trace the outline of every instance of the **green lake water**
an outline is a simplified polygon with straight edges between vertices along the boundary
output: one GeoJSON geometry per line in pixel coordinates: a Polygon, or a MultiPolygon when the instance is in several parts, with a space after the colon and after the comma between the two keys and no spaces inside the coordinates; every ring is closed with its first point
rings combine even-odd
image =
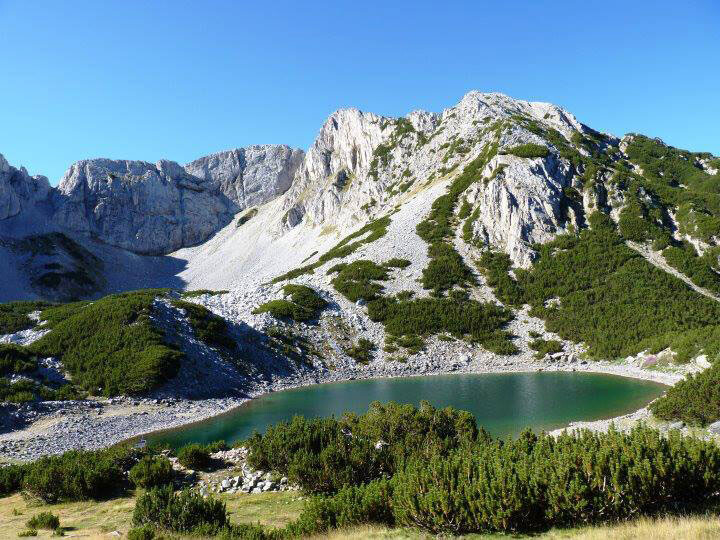
{"type": "Polygon", "coordinates": [[[317,385],[267,394],[225,414],[177,429],[156,433],[147,437],[148,442],[163,442],[175,447],[191,442],[207,442],[223,439],[229,443],[246,438],[255,431],[263,432],[268,426],[296,415],[311,417],[339,415],[346,411],[364,413],[373,401],[409,403],[416,404],[425,399],[437,407],[450,406],[472,412],[478,423],[496,437],[515,436],[528,426],[537,431],[559,428],[573,421],[606,419],[639,409],[663,393],[666,387],[656,383],[610,375],[566,372],[537,372],[533,373],[465,374],[360,380],[317,385]]]}

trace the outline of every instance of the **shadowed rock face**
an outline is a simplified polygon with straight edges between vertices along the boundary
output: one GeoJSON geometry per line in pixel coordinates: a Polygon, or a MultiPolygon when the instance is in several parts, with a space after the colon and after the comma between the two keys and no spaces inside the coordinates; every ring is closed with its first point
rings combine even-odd
{"type": "Polygon", "coordinates": [[[196,160],[184,168],[175,162],[163,160],[155,164],[145,162],[102,159],[85,160],[73,164],[64,176],[57,189],[51,188],[45,177],[30,177],[25,170],[12,168],[0,155],[0,222],[18,216],[26,209],[37,210],[39,201],[47,201],[44,217],[50,228],[88,235],[111,245],[141,254],[163,254],[202,242],[229,222],[234,214],[250,206],[262,204],[284,193],[290,186],[298,165],[302,162],[304,152],[277,145],[265,145],[227,151],[196,160]]]}
{"type": "Polygon", "coordinates": [[[0,153],[0,220],[5,220],[16,216],[26,209],[30,209],[38,203],[46,199],[51,189],[47,178],[43,176],[30,177],[24,168],[18,169],[10,165],[0,153]]]}

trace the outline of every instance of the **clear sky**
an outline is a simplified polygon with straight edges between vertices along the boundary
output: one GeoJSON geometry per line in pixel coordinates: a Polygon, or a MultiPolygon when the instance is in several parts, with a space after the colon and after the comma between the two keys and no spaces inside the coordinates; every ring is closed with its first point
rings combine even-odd
{"type": "Polygon", "coordinates": [[[100,157],[155,161],[163,157],[183,163],[212,152],[251,144],[282,143],[307,149],[328,114],[339,108],[351,106],[385,115],[403,115],[416,108],[439,111],[456,103],[468,90],[499,91],[518,98],[553,102],[568,109],[589,126],[619,135],[632,131],[657,136],[678,147],[720,153],[720,0],[652,1],[411,1],[267,1],[263,2],[154,0],[0,0],[0,151],[14,166],[25,166],[31,174],[45,174],[55,185],[72,161],[100,157]]]}

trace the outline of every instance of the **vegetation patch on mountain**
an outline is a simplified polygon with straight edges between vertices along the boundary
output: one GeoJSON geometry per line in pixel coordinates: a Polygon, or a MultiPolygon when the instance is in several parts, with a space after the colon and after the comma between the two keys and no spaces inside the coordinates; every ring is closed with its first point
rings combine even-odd
{"type": "Polygon", "coordinates": [[[422,283],[424,288],[433,290],[439,296],[456,286],[465,287],[476,283],[472,272],[450,242],[456,225],[455,208],[461,195],[473,183],[479,180],[484,167],[497,152],[497,142],[486,145],[481,154],[467,165],[461,174],[457,176],[450,185],[448,193],[437,198],[433,203],[428,217],[419,223],[416,228],[417,234],[428,243],[428,254],[430,261],[423,271],[422,283]]]}
{"type": "Polygon", "coordinates": [[[37,368],[37,356],[32,353],[25,348],[14,344],[0,344],[0,376],[11,374],[16,374],[34,372],[37,368]]]}
{"type": "Polygon", "coordinates": [[[165,290],[142,290],[133,292],[111,295],[91,303],[62,308],[64,318],[59,317],[53,322],[52,331],[28,347],[34,354],[58,357],[62,362],[63,366],[71,375],[74,383],[94,394],[110,396],[121,394],[138,394],[155,388],[176,374],[182,354],[179,350],[165,341],[163,333],[152,324],[153,305],[157,296],[165,293],[165,290]]]}
{"type": "Polygon", "coordinates": [[[666,145],[658,140],[634,134],[628,143],[626,152],[630,160],[641,167],[643,175],[637,175],[637,179],[646,190],[654,194],[664,205],[677,208],[676,220],[678,220],[680,232],[707,241],[720,235],[720,192],[718,188],[718,174],[710,175],[697,165],[699,159],[710,155],[682,150],[666,145]]]}
{"type": "Polygon", "coordinates": [[[48,302],[36,301],[29,301],[25,302],[16,302],[0,304],[0,335],[5,334],[10,334],[31,328],[35,325],[35,321],[31,319],[28,315],[33,312],[43,310],[49,306],[48,302]]]}
{"type": "Polygon", "coordinates": [[[549,150],[546,146],[532,143],[527,143],[510,148],[505,151],[505,153],[517,156],[523,158],[544,158],[548,156],[549,150]]]}
{"type": "Polygon", "coordinates": [[[480,344],[485,348],[499,354],[512,354],[518,351],[510,340],[510,335],[502,329],[514,317],[509,310],[491,303],[483,303],[465,298],[451,297],[438,298],[422,298],[410,300],[399,300],[393,297],[378,298],[368,303],[368,315],[371,320],[383,323],[387,333],[394,336],[425,336],[448,333],[457,338],[480,344]]]}
{"type": "Polygon", "coordinates": [[[672,387],[660,398],[650,404],[650,409],[656,417],[666,420],[681,420],[691,425],[705,426],[720,419],[720,363],[716,360],[708,369],[696,374],[692,374],[672,387]]]}
{"type": "Polygon", "coordinates": [[[562,352],[563,346],[561,342],[557,340],[546,340],[539,338],[537,338],[529,343],[530,348],[536,351],[535,358],[538,359],[542,359],[547,355],[562,352]]]}
{"type": "Polygon", "coordinates": [[[706,289],[716,294],[720,294],[720,275],[713,268],[707,258],[698,256],[693,246],[688,241],[678,246],[670,246],[663,250],[662,254],[668,264],[691,279],[694,284],[698,286],[706,289]]]}
{"type": "Polygon", "coordinates": [[[655,267],[625,245],[614,224],[606,215],[597,212],[588,217],[592,228],[583,230],[577,235],[564,235],[545,245],[537,246],[539,257],[530,270],[514,269],[516,281],[507,273],[509,260],[501,254],[484,255],[480,263],[500,299],[511,305],[531,304],[531,314],[545,320],[547,329],[566,339],[587,344],[589,353],[596,358],[616,358],[635,354],[647,349],[654,353],[671,347],[678,361],[686,361],[703,351],[712,356],[720,353],[720,343],[715,338],[720,312],[720,303],[697,293],[680,280],[655,267]]]}
{"type": "Polygon", "coordinates": [[[184,291],[179,294],[183,298],[194,298],[205,295],[212,296],[217,296],[229,293],[229,290],[217,290],[201,289],[197,289],[199,290],[184,291]]]}
{"type": "Polygon", "coordinates": [[[373,353],[377,348],[373,342],[365,338],[359,338],[358,342],[354,345],[346,350],[346,354],[352,358],[357,362],[361,364],[369,364],[373,358],[373,353]]]}
{"type": "Polygon", "coordinates": [[[315,269],[333,259],[346,257],[354,252],[363,245],[371,243],[384,236],[391,221],[389,215],[370,222],[355,232],[347,236],[325,254],[321,255],[315,263],[298,268],[273,279],[272,283],[293,279],[301,275],[313,273],[315,269]]]}
{"type": "Polygon", "coordinates": [[[227,322],[221,317],[214,314],[203,306],[190,302],[180,300],[172,301],[173,306],[184,311],[196,337],[211,347],[232,350],[236,349],[237,344],[228,334],[227,322]]]}
{"type": "Polygon", "coordinates": [[[373,300],[381,296],[383,292],[383,286],[377,281],[386,281],[389,277],[389,269],[386,265],[381,265],[369,260],[360,259],[348,264],[343,263],[333,267],[330,271],[337,272],[337,276],[332,280],[333,287],[341,294],[352,302],[356,302],[360,300],[368,301],[373,300]]]}
{"type": "Polygon", "coordinates": [[[261,305],[253,311],[254,314],[268,312],[274,317],[280,319],[291,319],[295,321],[301,322],[317,319],[321,311],[327,306],[327,302],[312,288],[304,285],[288,284],[283,287],[284,299],[273,300],[261,305]]]}
{"type": "Polygon", "coordinates": [[[33,289],[41,296],[59,301],[72,301],[99,292],[104,284],[104,280],[102,276],[103,262],[91,252],[63,233],[55,232],[30,236],[17,243],[17,249],[30,257],[26,264],[33,289]]]}

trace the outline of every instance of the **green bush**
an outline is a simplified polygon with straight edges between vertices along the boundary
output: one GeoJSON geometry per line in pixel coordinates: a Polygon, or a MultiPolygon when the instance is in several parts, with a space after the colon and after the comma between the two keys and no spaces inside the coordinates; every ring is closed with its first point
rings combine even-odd
{"type": "Polygon", "coordinates": [[[26,302],[16,302],[0,304],[0,335],[14,333],[31,328],[35,325],[35,321],[27,317],[29,313],[47,308],[50,305],[46,302],[32,301],[26,302]]]}
{"type": "Polygon", "coordinates": [[[234,350],[236,347],[236,343],[228,334],[227,322],[221,317],[213,313],[203,306],[194,303],[182,301],[173,301],[174,306],[185,311],[190,324],[196,337],[211,347],[219,347],[225,349],[234,350]]]}
{"type": "Polygon", "coordinates": [[[507,305],[518,306],[524,304],[524,294],[522,289],[514,279],[507,273],[512,269],[512,265],[509,255],[502,252],[488,250],[483,252],[480,259],[477,263],[478,267],[483,273],[489,286],[493,288],[498,299],[507,305]]]}
{"type": "Polygon", "coordinates": [[[127,456],[126,448],[92,452],[80,451],[70,451],[58,456],[43,457],[30,465],[23,472],[23,489],[47,502],[95,500],[108,498],[122,492],[126,484],[122,462],[127,456]]]}
{"type": "Polygon", "coordinates": [[[165,341],[163,333],[152,324],[150,318],[156,296],[166,291],[146,290],[108,296],[90,304],[63,308],[49,314],[58,317],[51,323],[53,330],[27,348],[36,355],[60,357],[64,367],[71,375],[74,383],[91,392],[110,396],[122,394],[138,394],[155,388],[176,374],[182,353],[165,341]]]}
{"type": "Polygon", "coordinates": [[[37,370],[37,357],[30,352],[26,348],[11,344],[0,344],[0,375],[14,374],[31,372],[37,370]]]}
{"type": "Polygon", "coordinates": [[[218,290],[200,289],[196,289],[198,290],[184,291],[180,294],[182,298],[193,298],[205,295],[213,296],[217,296],[229,293],[229,290],[218,290]]]}
{"type": "Polygon", "coordinates": [[[360,338],[355,346],[353,346],[346,350],[346,354],[361,364],[368,364],[373,359],[373,352],[377,348],[373,342],[365,338],[360,338]]]}
{"type": "Polygon", "coordinates": [[[164,530],[180,533],[191,533],[200,528],[206,533],[215,534],[228,525],[228,517],[225,504],[213,498],[204,498],[198,493],[183,489],[178,495],[174,493],[172,486],[168,486],[153,488],[142,495],[137,499],[133,515],[133,524],[137,527],[149,525],[164,530]]]}
{"type": "Polygon", "coordinates": [[[704,426],[720,419],[720,363],[716,360],[711,367],[697,374],[691,374],[671,388],[660,398],[651,404],[650,408],[654,415],[664,420],[682,420],[690,424],[704,426]]]}
{"type": "Polygon", "coordinates": [[[23,482],[23,479],[27,466],[12,464],[8,465],[0,466],[0,497],[4,497],[21,490],[23,482]]]}
{"type": "Polygon", "coordinates": [[[436,409],[424,402],[419,408],[407,405],[373,403],[368,413],[361,415],[347,414],[339,419],[332,418],[308,420],[302,417],[271,426],[264,435],[254,434],[246,443],[250,451],[248,461],[255,469],[272,470],[284,475],[310,493],[335,493],[343,487],[369,482],[386,474],[391,474],[406,457],[421,452],[443,452],[478,439],[479,433],[472,414],[451,409],[436,409]]]}
{"type": "Polygon", "coordinates": [[[206,446],[196,443],[191,443],[179,449],[177,453],[178,460],[185,468],[192,469],[203,470],[209,468],[212,464],[212,459],[210,456],[210,449],[206,446]]]}
{"type": "Polygon", "coordinates": [[[557,340],[534,339],[529,345],[531,349],[536,350],[535,359],[541,359],[548,355],[564,351],[563,350],[563,344],[557,340]]]}
{"type": "Polygon", "coordinates": [[[368,303],[368,317],[375,322],[382,322],[387,333],[394,336],[418,336],[449,333],[460,339],[467,339],[499,354],[512,354],[518,351],[510,340],[510,335],[502,329],[513,317],[510,311],[491,303],[481,303],[474,300],[460,300],[453,298],[425,298],[403,301],[392,298],[379,298],[368,303]]]}
{"type": "Polygon", "coordinates": [[[142,526],[134,528],[128,531],[127,540],[154,540],[156,537],[155,529],[150,525],[147,524],[142,526]]]}
{"type": "Polygon", "coordinates": [[[39,385],[33,381],[21,379],[11,383],[9,379],[5,377],[0,377],[0,402],[22,403],[32,401],[36,399],[36,395],[39,391],[39,385]]]}
{"type": "Polygon", "coordinates": [[[313,497],[306,504],[297,520],[289,524],[283,532],[290,537],[308,537],[327,532],[333,529],[346,528],[367,523],[392,524],[394,521],[391,508],[391,486],[389,481],[383,478],[364,484],[342,488],[337,494],[329,497],[313,497]]]}
{"type": "Polygon", "coordinates": [[[720,484],[720,450],[712,443],[674,433],[665,436],[654,430],[641,426],[626,434],[617,432],[595,433],[585,430],[580,435],[538,436],[526,433],[515,441],[499,441],[453,452],[449,456],[410,460],[393,478],[392,508],[397,524],[417,526],[432,533],[459,534],[478,532],[524,533],[545,530],[551,527],[564,527],[616,521],[639,515],[651,515],[707,502],[707,497],[715,498],[720,484]]]}
{"type": "Polygon", "coordinates": [[[716,294],[720,294],[720,275],[714,271],[712,267],[704,257],[698,257],[692,244],[687,243],[680,247],[667,247],[662,253],[667,263],[691,279],[694,284],[707,289],[716,294]]]}
{"type": "Polygon", "coordinates": [[[360,259],[342,266],[337,275],[332,281],[334,288],[345,297],[352,302],[356,302],[361,299],[368,301],[375,299],[381,296],[383,288],[377,281],[383,281],[388,279],[388,268],[377,264],[372,261],[360,259]]]}
{"type": "Polygon", "coordinates": [[[449,290],[456,286],[463,286],[474,285],[476,281],[471,271],[465,263],[462,257],[449,242],[435,242],[429,246],[428,253],[430,260],[428,264],[423,270],[421,279],[423,288],[433,290],[438,293],[449,290]]]}
{"type": "Polygon", "coordinates": [[[390,268],[404,268],[409,267],[411,263],[409,260],[400,258],[392,258],[384,263],[383,262],[383,266],[390,268]]]}
{"type": "Polygon", "coordinates": [[[254,310],[253,313],[259,313],[268,312],[274,317],[280,319],[289,318],[299,322],[317,319],[321,311],[327,306],[327,302],[313,289],[304,285],[288,284],[283,287],[283,294],[291,299],[274,300],[263,304],[254,310]]]}
{"type": "Polygon", "coordinates": [[[165,456],[144,456],[141,460],[130,469],[128,477],[131,482],[137,487],[148,488],[160,486],[172,483],[174,474],[171,462],[165,456]]]}
{"type": "Polygon", "coordinates": [[[27,529],[18,533],[18,537],[33,537],[37,536],[37,532],[39,532],[35,529],[27,529]]]}
{"type": "Polygon", "coordinates": [[[37,514],[27,521],[26,526],[30,529],[45,529],[54,530],[60,527],[60,520],[58,516],[49,512],[42,512],[37,514]]]}
{"type": "Polygon", "coordinates": [[[544,158],[548,156],[550,150],[545,146],[532,143],[528,143],[512,147],[505,152],[522,158],[544,158]]]}

